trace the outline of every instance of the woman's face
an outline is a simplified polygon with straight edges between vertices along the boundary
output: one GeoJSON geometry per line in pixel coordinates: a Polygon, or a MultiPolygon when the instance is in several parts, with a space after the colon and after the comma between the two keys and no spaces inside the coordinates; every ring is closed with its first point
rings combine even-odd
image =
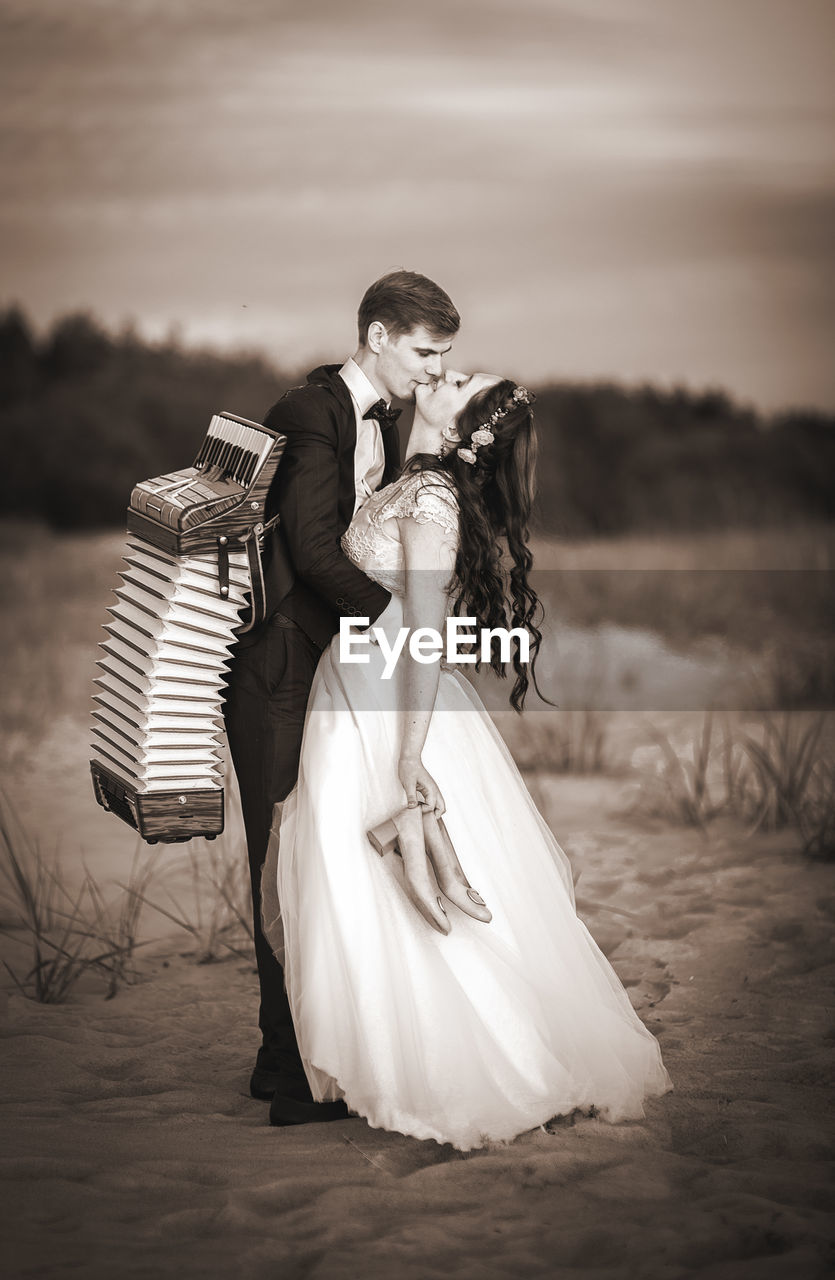
{"type": "Polygon", "coordinates": [[[453,433],[455,419],[474,396],[503,380],[495,375],[477,373],[470,375],[448,370],[436,383],[416,387],[417,413],[425,426],[437,434],[437,443],[440,448],[445,427],[449,436],[453,433]]]}

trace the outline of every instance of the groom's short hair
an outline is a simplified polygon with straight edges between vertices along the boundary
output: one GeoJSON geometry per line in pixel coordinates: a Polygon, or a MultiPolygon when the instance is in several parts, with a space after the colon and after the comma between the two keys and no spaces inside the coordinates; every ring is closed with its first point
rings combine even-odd
{"type": "Polygon", "coordinates": [[[376,320],[382,322],[391,337],[397,338],[422,326],[439,341],[456,334],[460,326],[460,315],[446,292],[430,279],[415,272],[406,270],[395,270],[381,277],[368,288],[360,304],[358,312],[358,333],[360,346],[366,345],[369,325],[376,320]]]}

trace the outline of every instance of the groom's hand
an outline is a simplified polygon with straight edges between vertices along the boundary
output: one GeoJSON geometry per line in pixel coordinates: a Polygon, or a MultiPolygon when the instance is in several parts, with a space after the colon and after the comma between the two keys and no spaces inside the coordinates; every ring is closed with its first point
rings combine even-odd
{"type": "Polygon", "coordinates": [[[439,818],[445,811],[445,803],[441,792],[434,780],[425,768],[420,758],[405,757],[401,756],[398,765],[398,776],[406,794],[407,804],[411,807],[420,806],[427,810],[432,810],[439,818]]]}

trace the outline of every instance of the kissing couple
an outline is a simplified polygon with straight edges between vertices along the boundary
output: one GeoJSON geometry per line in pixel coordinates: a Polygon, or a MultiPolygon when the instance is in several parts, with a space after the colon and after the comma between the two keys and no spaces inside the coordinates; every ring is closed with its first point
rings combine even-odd
{"type": "Polygon", "coordinates": [[[447,293],[423,275],[399,269],[372,283],[359,304],[357,352],[343,364],[320,366],[269,411],[264,424],[287,438],[265,514],[281,516],[264,563],[269,595],[266,621],[238,640],[230,672],[225,713],[229,745],[240,788],[251,874],[262,1039],[250,1083],[252,1097],[270,1100],[270,1122],[277,1126],[361,1116],[372,1125],[467,1150],[528,1131],[555,1116],[593,1108],[610,1122],[643,1116],[643,1099],[671,1088],[656,1040],[636,1015],[618,978],[575,911],[571,869],[469,680],[453,665],[421,659],[404,647],[391,679],[384,680],[381,647],[369,643],[366,662],[340,662],[339,622],[351,618],[394,641],[404,628],[442,630],[449,616],[467,616],[480,628],[512,628],[528,637],[530,661],[495,647],[488,661],[499,675],[511,674],[510,704],[522,713],[541,641],[528,542],[537,457],[531,394],[507,377],[443,369],[461,320],[447,293]],[[393,398],[414,404],[414,420],[402,462],[393,398]]]}

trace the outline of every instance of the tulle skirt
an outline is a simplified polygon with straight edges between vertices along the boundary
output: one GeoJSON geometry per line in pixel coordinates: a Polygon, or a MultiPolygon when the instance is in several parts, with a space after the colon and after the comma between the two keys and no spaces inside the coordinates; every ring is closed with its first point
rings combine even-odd
{"type": "MultiPolygon", "coordinates": [[[[559,1115],[593,1107],[610,1122],[643,1116],[643,1100],[672,1088],[656,1040],[640,1021],[612,968],[575,912],[571,866],[536,808],[505,745],[469,682],[454,670],[443,669],[422,761],[445,795],[445,823],[464,870],[494,915],[486,925],[444,902],[453,928],[447,937],[435,932],[404,895],[399,857],[379,857],[365,832],[403,806],[405,796],[396,775],[400,729],[396,685],[381,680],[382,654],[372,648],[369,666],[340,664],[335,639],[317,669],[308,709],[298,784],[283,806],[277,852],[278,920],[265,922],[282,962],[300,1050],[315,1099],[340,1099],[374,1126],[469,1149],[515,1136],[559,1115]]],[[[385,618],[397,629],[399,604],[394,598],[385,618]]]]}

